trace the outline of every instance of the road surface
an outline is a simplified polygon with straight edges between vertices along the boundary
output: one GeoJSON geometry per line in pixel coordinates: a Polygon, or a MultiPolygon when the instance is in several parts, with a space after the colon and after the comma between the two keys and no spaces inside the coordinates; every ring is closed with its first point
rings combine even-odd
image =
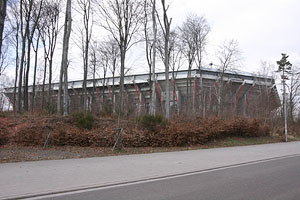
{"type": "MultiPolygon", "coordinates": [[[[293,187],[299,187],[298,183],[294,181],[291,185],[286,181],[291,180],[295,177],[300,180],[294,172],[300,167],[297,159],[300,154],[300,142],[284,143],[238,147],[222,148],[200,150],[132,155],[77,159],[53,160],[28,162],[10,163],[4,163],[0,164],[0,200],[5,199],[22,199],[32,197],[41,197],[46,195],[59,194],[64,194],[77,191],[77,195],[88,189],[107,188],[101,192],[101,198],[95,193],[98,199],[107,199],[107,195],[112,195],[111,199],[119,193],[126,199],[133,199],[135,197],[143,197],[150,199],[166,198],[167,197],[156,191],[160,190],[168,195],[172,195],[170,199],[176,199],[180,192],[182,195],[191,194],[191,198],[200,194],[204,195],[206,191],[210,194],[218,195],[219,190],[223,196],[225,193],[221,190],[225,188],[229,195],[247,194],[247,187],[237,191],[233,184],[236,184],[239,188],[245,184],[253,183],[253,187],[258,185],[255,183],[265,182],[260,180],[264,172],[266,177],[262,180],[268,180],[266,184],[273,188],[274,192],[292,191],[293,187]],[[228,167],[222,171],[209,172],[196,175],[197,173],[209,170],[223,168],[228,167]],[[278,178],[285,181],[279,187],[270,183],[279,184],[275,181],[278,178]],[[243,164],[254,164],[254,162],[258,164],[233,168],[227,168],[243,164]],[[165,180],[159,180],[164,177],[173,177],[181,175],[181,177],[165,180]],[[114,191],[112,186],[117,186],[123,185],[114,191]],[[129,194],[120,193],[124,188],[129,194]],[[138,184],[124,185],[125,184],[138,182],[138,184]],[[150,191],[151,197],[147,196],[147,191],[150,191]],[[275,161],[274,159],[285,158],[286,159],[275,161]],[[285,157],[297,156],[294,159],[285,157]],[[193,173],[195,175],[187,176],[185,175],[193,173]],[[267,163],[257,163],[257,161],[265,162],[267,163]],[[213,189],[209,192],[206,188],[213,189]],[[264,165],[270,165],[270,167],[264,167],[264,165]],[[176,193],[168,193],[173,190],[176,193]],[[269,169],[270,171],[259,171],[269,169]],[[210,181],[207,176],[212,177],[210,181]],[[158,180],[153,183],[149,181],[158,180]],[[209,176],[216,173],[216,176],[209,176]],[[222,178],[222,174],[227,175],[222,178]],[[228,183],[224,181],[233,181],[228,183]],[[177,185],[182,182],[183,185],[177,185]],[[282,169],[290,169],[286,171],[282,169]],[[133,195],[129,197],[125,195],[133,195]],[[191,184],[184,184],[186,182],[191,184]],[[137,192],[140,196],[136,195],[137,192]]],[[[93,195],[93,192],[87,194],[93,195]]]]}
{"type": "Polygon", "coordinates": [[[253,164],[249,164],[221,169],[204,171],[199,173],[170,178],[167,178],[117,186],[70,193],[66,195],[61,194],[57,196],[51,196],[42,199],[63,200],[80,200],[84,199],[93,200],[170,200],[198,200],[203,199],[214,200],[257,200],[261,199],[268,200],[299,200],[300,196],[300,156],[284,158],[266,161],[253,164]]]}

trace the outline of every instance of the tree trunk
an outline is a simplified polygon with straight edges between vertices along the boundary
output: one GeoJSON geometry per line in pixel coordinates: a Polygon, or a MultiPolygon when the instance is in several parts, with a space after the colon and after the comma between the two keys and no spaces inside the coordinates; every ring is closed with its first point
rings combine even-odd
{"type": "Polygon", "coordinates": [[[63,114],[62,111],[63,111],[62,106],[62,91],[63,87],[62,89],[63,77],[63,72],[64,74],[63,66],[61,66],[60,73],[59,83],[58,98],[57,107],[57,111],[59,114],[63,114]]]}
{"type": "MultiPolygon", "coordinates": [[[[18,91],[17,109],[17,112],[20,113],[21,113],[22,101],[22,94],[23,78],[23,73],[24,69],[23,71],[24,66],[25,52],[26,42],[25,37],[22,37],[22,46],[21,59],[19,72],[19,76],[18,91]]],[[[25,33],[26,35],[26,32],[25,33]]]]}
{"type": "Polygon", "coordinates": [[[51,89],[52,85],[52,70],[53,66],[52,68],[53,64],[52,60],[53,56],[53,52],[50,52],[49,67],[49,73],[48,88],[48,104],[52,104],[52,96],[51,91],[52,93],[52,87],[51,89]]]}
{"type": "Polygon", "coordinates": [[[91,102],[93,106],[96,102],[95,99],[96,99],[95,97],[96,85],[96,75],[95,77],[96,71],[96,57],[95,52],[94,50],[92,54],[93,58],[92,57],[93,61],[93,93],[91,102]]]}
{"type": "Polygon", "coordinates": [[[21,60],[20,65],[19,76],[18,93],[17,112],[20,113],[21,113],[22,100],[22,94],[23,76],[23,71],[25,74],[24,65],[25,55],[26,41],[29,33],[30,19],[32,9],[33,1],[30,1],[28,6],[29,6],[25,21],[26,21],[25,32],[23,35],[23,3],[24,2],[20,1],[20,15],[21,29],[22,47],[21,60]]]}
{"type": "Polygon", "coordinates": [[[38,48],[40,36],[40,34],[38,34],[38,37],[36,43],[35,58],[34,73],[33,81],[32,92],[31,107],[32,113],[34,110],[35,94],[36,76],[37,69],[38,55],[38,49],[40,48],[38,48]]]}
{"type": "Polygon", "coordinates": [[[45,59],[44,68],[43,80],[42,87],[42,109],[44,109],[45,101],[45,86],[47,70],[47,62],[46,51],[45,49],[44,54],[45,58],[43,59],[45,59]]]}
{"type": "Polygon", "coordinates": [[[170,118],[170,96],[169,79],[169,58],[168,51],[169,41],[167,38],[165,41],[165,70],[166,84],[165,88],[166,92],[166,100],[165,104],[166,110],[165,116],[168,120],[169,122],[170,118]]]}
{"type": "Polygon", "coordinates": [[[1,0],[0,3],[0,55],[2,55],[2,50],[1,52],[2,47],[3,35],[5,20],[6,14],[7,0],[1,0]]]}
{"type": "MultiPolygon", "coordinates": [[[[85,64],[84,62],[85,68],[85,92],[84,90],[85,94],[85,102],[87,102],[88,97],[87,90],[87,82],[88,66],[88,61],[89,45],[89,36],[88,21],[87,24],[86,34],[85,49],[85,64]]],[[[89,109],[88,105],[85,103],[85,111],[87,112],[89,109]]]]}
{"type": "Polygon", "coordinates": [[[114,60],[113,67],[113,71],[112,75],[113,79],[112,91],[113,101],[113,114],[114,116],[116,111],[115,98],[115,74],[116,64],[116,60],[114,60]]]}
{"type": "Polygon", "coordinates": [[[15,114],[16,111],[16,99],[17,83],[18,78],[19,62],[19,50],[18,52],[19,48],[19,23],[17,23],[16,36],[15,35],[16,39],[16,57],[15,61],[16,66],[15,73],[14,90],[13,103],[13,108],[15,114]]]}
{"type": "Polygon", "coordinates": [[[28,38],[27,47],[27,63],[26,65],[24,81],[25,81],[24,88],[24,110],[27,111],[28,111],[28,88],[29,76],[30,64],[31,60],[30,57],[31,49],[31,45],[32,41],[30,37],[28,38]]]}
{"type": "MultiPolygon", "coordinates": [[[[68,58],[69,42],[71,31],[72,20],[71,13],[71,0],[69,0],[67,1],[66,12],[64,28],[63,47],[62,59],[61,70],[61,78],[63,77],[64,84],[63,85],[64,94],[63,103],[64,106],[63,107],[64,113],[63,111],[64,116],[67,116],[68,114],[68,58]]],[[[60,79],[60,87],[62,87],[62,82],[60,79]]]]}
{"type": "MultiPolygon", "coordinates": [[[[123,100],[124,81],[125,58],[126,52],[124,45],[122,44],[120,51],[121,55],[121,66],[120,83],[120,87],[119,96],[120,94],[119,101],[119,113],[118,124],[118,128],[120,128],[120,121],[121,113],[122,113],[124,108],[123,103],[124,103],[123,100]]],[[[124,44],[124,41],[123,42],[124,44]]]]}
{"type": "Polygon", "coordinates": [[[167,16],[167,10],[165,6],[165,0],[161,0],[163,8],[164,22],[165,30],[165,36],[164,34],[165,39],[164,52],[165,60],[164,58],[165,72],[166,84],[165,88],[166,92],[166,100],[165,105],[166,111],[165,116],[168,120],[169,122],[170,118],[170,98],[169,73],[169,45],[170,33],[170,29],[172,18],[169,22],[169,20],[167,16]]]}
{"type": "Polygon", "coordinates": [[[152,97],[151,102],[150,113],[151,115],[155,115],[156,113],[156,79],[155,75],[156,59],[156,49],[157,31],[156,16],[155,11],[156,13],[156,0],[154,0],[153,3],[152,15],[153,25],[153,32],[154,36],[153,41],[153,45],[152,68],[152,97]]]}

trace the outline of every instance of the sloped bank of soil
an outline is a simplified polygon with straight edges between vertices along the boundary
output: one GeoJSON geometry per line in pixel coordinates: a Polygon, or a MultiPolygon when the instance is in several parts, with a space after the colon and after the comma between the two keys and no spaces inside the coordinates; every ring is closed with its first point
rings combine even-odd
{"type": "MultiPolygon", "coordinates": [[[[228,120],[217,118],[196,118],[192,120],[174,119],[167,126],[145,127],[133,121],[121,121],[121,126],[124,130],[122,136],[123,143],[125,147],[172,147],[183,146],[202,145],[212,140],[221,139],[228,137],[257,137],[269,135],[270,129],[268,126],[263,126],[255,119],[239,118],[235,118],[228,120]]],[[[89,129],[79,128],[78,123],[74,117],[51,117],[48,124],[48,117],[40,117],[32,116],[30,117],[20,117],[14,118],[12,117],[0,118],[0,145],[6,144],[28,146],[42,146],[44,143],[48,126],[52,129],[49,141],[49,145],[56,146],[69,146],[92,147],[113,147],[116,137],[115,129],[117,126],[115,121],[111,119],[106,119],[96,118],[93,126],[89,129]]]]}

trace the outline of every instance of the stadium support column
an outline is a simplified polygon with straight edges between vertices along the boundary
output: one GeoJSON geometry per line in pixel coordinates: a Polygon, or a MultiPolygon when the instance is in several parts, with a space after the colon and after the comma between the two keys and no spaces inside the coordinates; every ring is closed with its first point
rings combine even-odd
{"type": "Polygon", "coordinates": [[[243,81],[243,82],[239,87],[237,91],[236,104],[236,113],[238,113],[238,105],[241,94],[243,90],[244,86],[246,82],[247,81],[243,81]]]}
{"type": "Polygon", "coordinates": [[[245,107],[246,111],[247,112],[249,104],[250,99],[255,85],[255,81],[253,84],[254,85],[252,85],[247,98],[245,107]]]}
{"type": "Polygon", "coordinates": [[[193,111],[195,114],[196,110],[196,94],[197,84],[196,75],[194,78],[194,82],[193,86],[194,84],[193,90],[194,88],[193,93],[193,111]]]}
{"type": "MultiPolygon", "coordinates": [[[[215,97],[216,92],[219,87],[218,86],[218,78],[215,82],[214,88],[212,92],[210,87],[210,108],[208,109],[213,110],[214,99],[215,97]]],[[[218,103],[219,105],[219,101],[218,99],[218,103]]]]}
{"type": "Polygon", "coordinates": [[[134,80],[133,81],[134,86],[138,101],[138,108],[139,114],[141,111],[141,109],[142,105],[141,107],[142,103],[142,94],[140,88],[139,89],[138,84],[137,86],[134,80]]]}

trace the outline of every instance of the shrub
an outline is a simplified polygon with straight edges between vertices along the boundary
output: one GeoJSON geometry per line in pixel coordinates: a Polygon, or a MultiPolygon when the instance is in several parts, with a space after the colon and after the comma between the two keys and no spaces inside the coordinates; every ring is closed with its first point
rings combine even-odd
{"type": "Polygon", "coordinates": [[[57,112],[56,109],[56,105],[52,103],[47,103],[46,108],[48,114],[51,115],[57,112]]]}
{"type": "Polygon", "coordinates": [[[6,130],[2,130],[0,126],[0,145],[4,145],[8,143],[8,135],[6,130]]]}
{"type": "Polygon", "coordinates": [[[105,105],[103,110],[102,113],[103,116],[111,116],[113,112],[112,106],[109,106],[105,105]]]}
{"type": "Polygon", "coordinates": [[[82,112],[77,112],[72,114],[72,117],[74,117],[76,121],[79,128],[91,129],[93,126],[95,120],[94,116],[90,112],[86,113],[82,112]]]}
{"type": "Polygon", "coordinates": [[[149,130],[156,130],[161,127],[165,127],[167,125],[167,121],[163,116],[159,115],[144,115],[144,116],[137,118],[137,121],[140,126],[149,130]]]}
{"type": "Polygon", "coordinates": [[[45,130],[43,125],[41,124],[36,125],[32,124],[28,124],[28,125],[17,132],[16,133],[15,138],[14,136],[15,143],[21,144],[27,146],[43,145],[45,140],[45,130]]]}

